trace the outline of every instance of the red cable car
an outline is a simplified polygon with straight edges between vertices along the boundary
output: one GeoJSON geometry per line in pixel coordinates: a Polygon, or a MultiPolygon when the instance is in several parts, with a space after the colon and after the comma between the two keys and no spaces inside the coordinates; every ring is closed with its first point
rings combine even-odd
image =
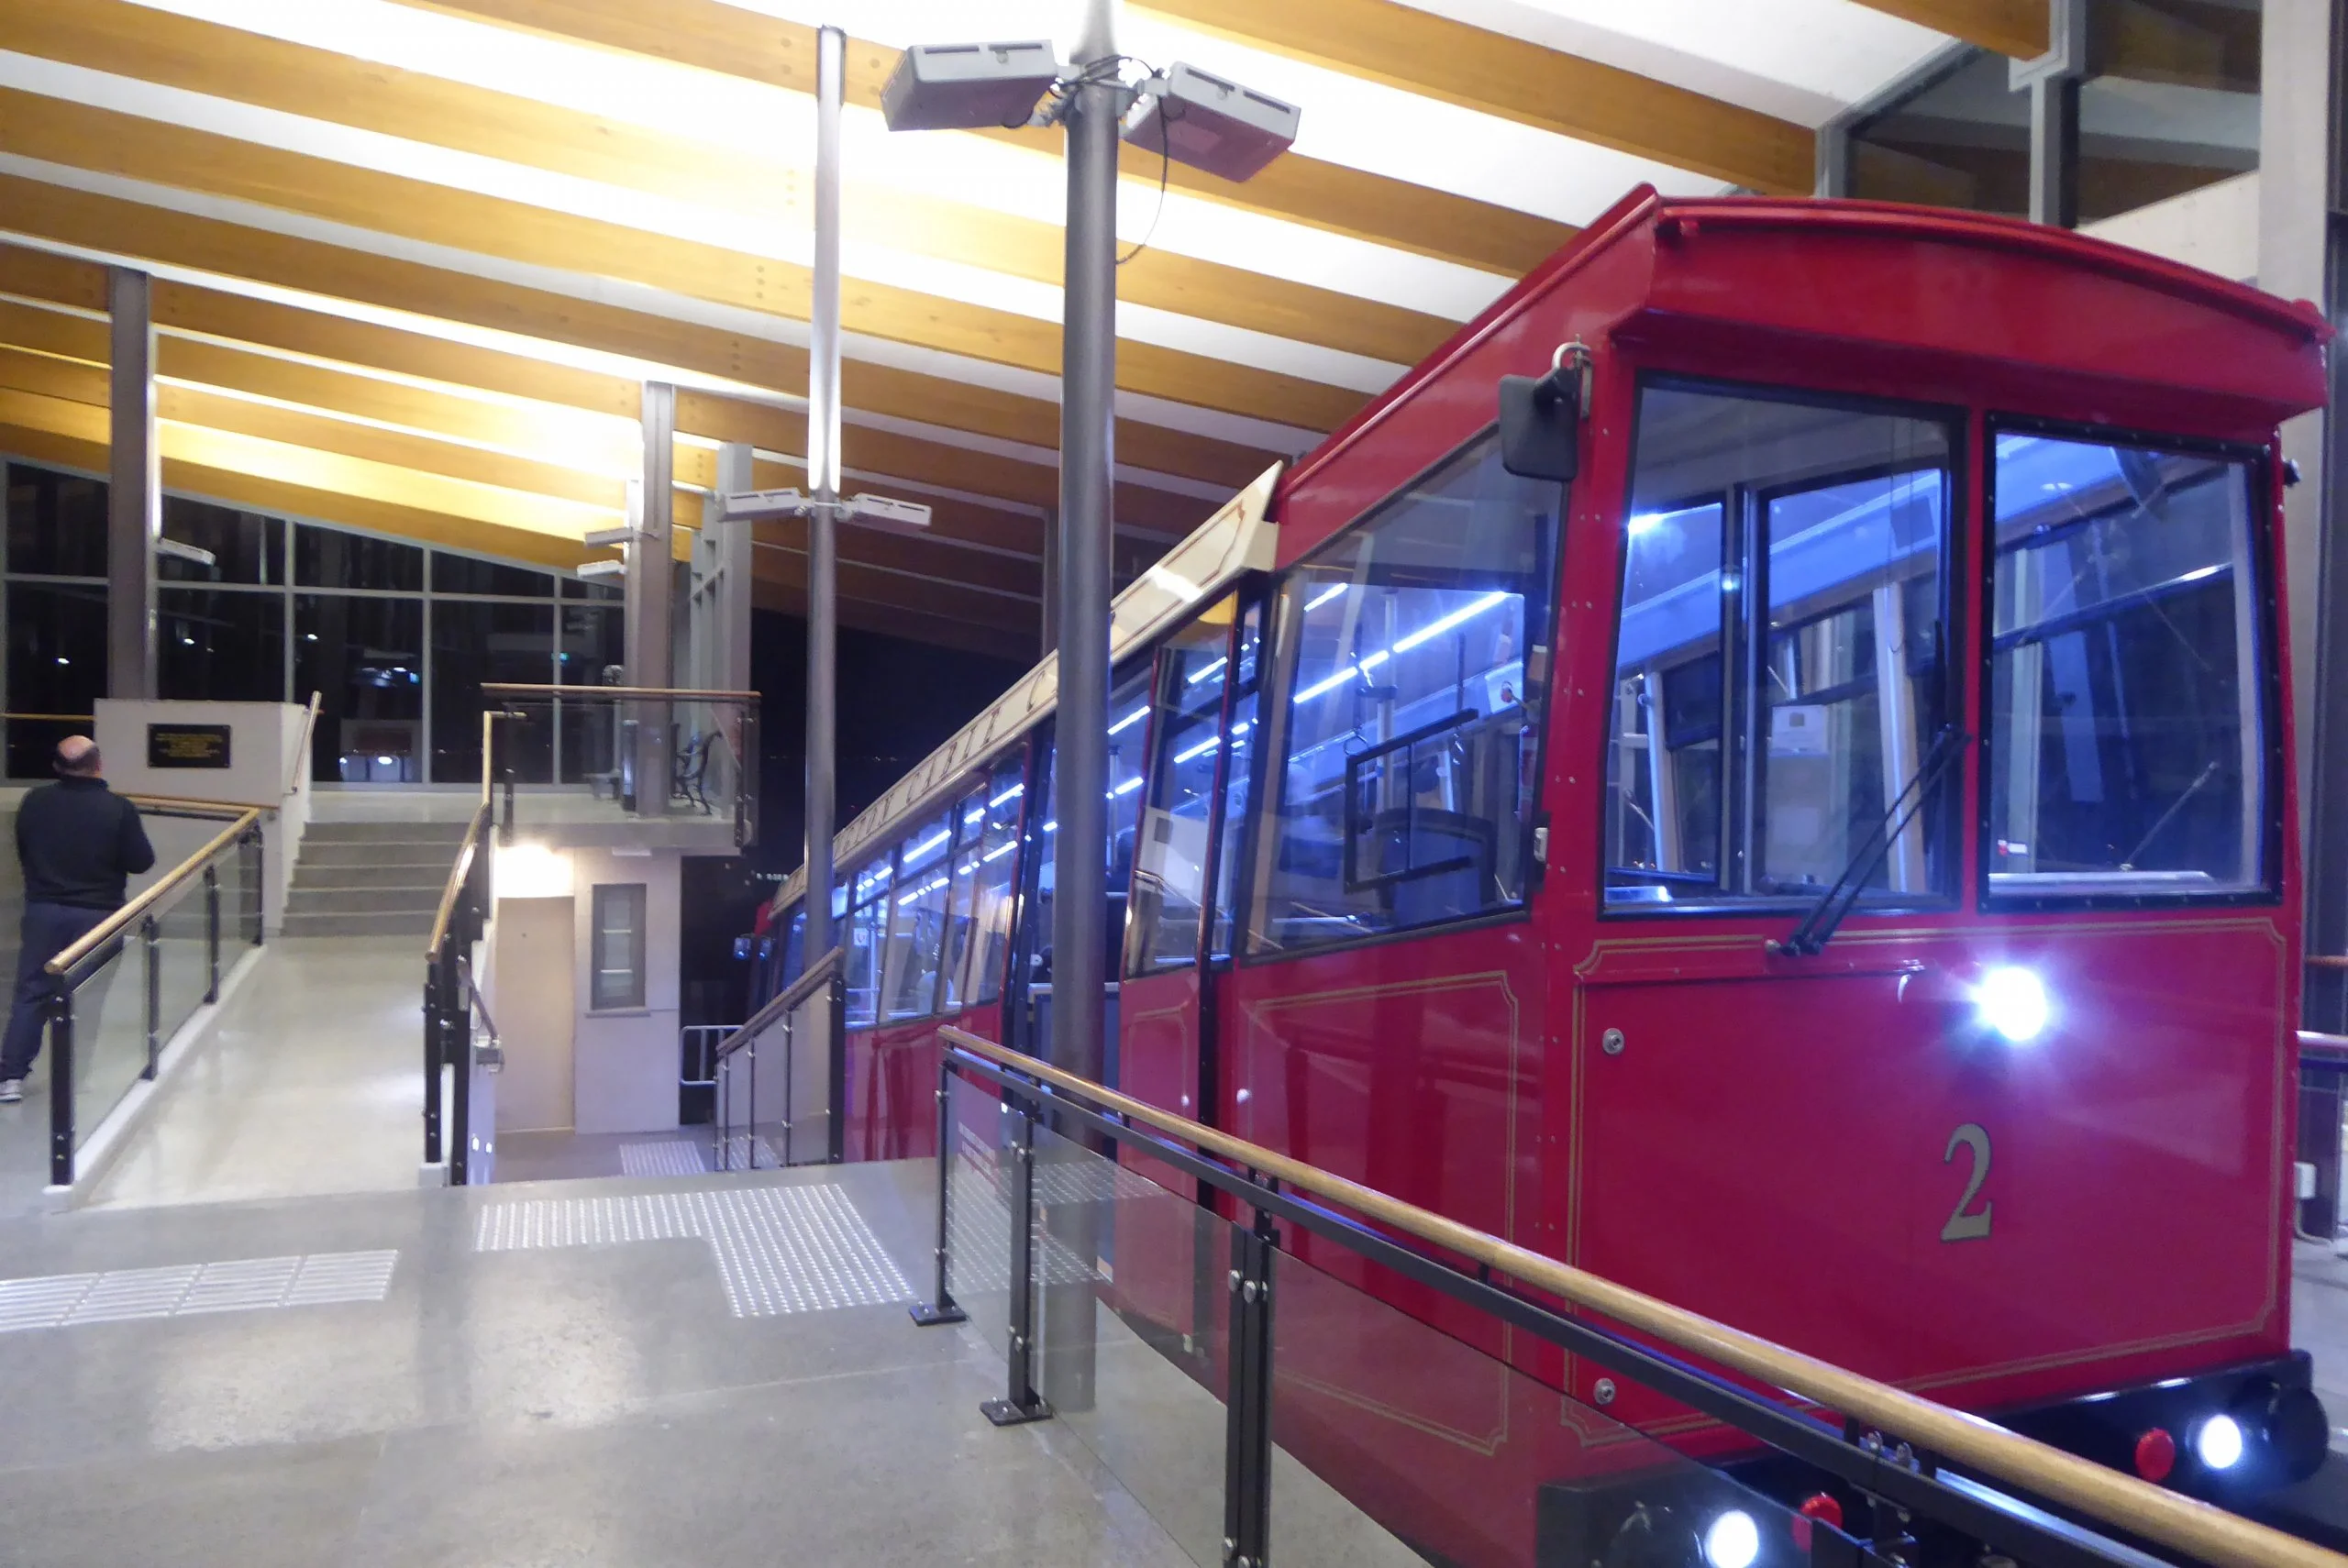
{"type": "MultiPolygon", "coordinates": [[[[2282,594],[2279,421],[2321,404],[2326,326],[2311,308],[2073,233],[1967,214],[1822,201],[1663,199],[1637,191],[1293,469],[1240,501],[1121,602],[1112,733],[1113,1084],[1135,1094],[1684,1307],[2130,1468],[2155,1428],[2176,1434],[2173,1485],[2234,1496],[2312,1470],[2326,1427],[2289,1336],[2287,1279],[2300,931],[2282,594]]],[[[852,1035],[839,1105],[848,1158],[930,1155],[939,1023],[1040,1049],[1049,924],[1048,679],[1040,670],[839,837],[852,1035]]],[[[1282,1435],[1390,1487],[1417,1485],[1422,1541],[1485,1540],[1460,1559],[1521,1560],[1531,1490],[1575,1441],[1569,1419],[1515,1422],[1431,1375],[1421,1408],[1346,1397],[1360,1348],[1333,1335],[1282,1367],[1326,1394],[1282,1435]]],[[[1185,1329],[1189,1276],[1152,1278],[1150,1237],[1119,1235],[1115,1293],[1130,1312],[1185,1329]]],[[[1630,1428],[1707,1441],[1628,1389],[1607,1413],[1630,1428]]],[[[1528,1362],[1521,1369],[1595,1408],[1593,1369],[1528,1362]]]]}

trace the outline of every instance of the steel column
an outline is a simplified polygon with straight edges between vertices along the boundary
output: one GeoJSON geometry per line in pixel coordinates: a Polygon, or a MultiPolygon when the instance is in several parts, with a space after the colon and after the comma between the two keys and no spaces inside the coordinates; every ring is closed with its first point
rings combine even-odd
{"type": "Polygon", "coordinates": [[[2030,170],[2030,215],[2032,222],[2070,228],[2078,226],[2079,110],[2079,81],[2075,75],[2056,73],[2030,83],[2031,165],[2030,170]]]}
{"type": "Polygon", "coordinates": [[[141,1073],[143,1078],[152,1080],[157,1076],[161,1046],[161,963],[159,930],[156,919],[150,915],[141,920],[140,940],[144,985],[146,1065],[141,1073]]]}
{"type": "Polygon", "coordinates": [[[423,1164],[428,1166],[440,1164],[443,1157],[442,1127],[441,1043],[443,992],[441,953],[428,956],[425,989],[424,1025],[424,1141],[423,1164]]]}
{"type": "Polygon", "coordinates": [[[116,698],[150,698],[157,694],[154,540],[160,536],[160,464],[153,376],[155,344],[150,308],[151,281],[147,273],[121,268],[109,270],[110,378],[107,591],[107,694],[116,698]]]}
{"type": "MultiPolygon", "coordinates": [[[[626,683],[640,688],[669,688],[674,685],[672,636],[673,598],[672,532],[675,390],[671,384],[647,381],[642,388],[641,413],[643,470],[634,536],[628,547],[625,602],[625,653],[626,683]]],[[[636,727],[633,749],[636,814],[647,816],[666,814],[670,788],[670,736],[671,704],[648,699],[634,702],[636,727]]]]}
{"type": "MultiPolygon", "coordinates": [[[[1055,622],[1058,686],[1051,807],[1056,819],[1050,1061],[1065,1070],[1097,1082],[1104,1077],[1105,937],[1111,580],[1116,337],[1116,191],[1121,118],[1127,96],[1117,77],[1116,0],[1089,0],[1074,54],[1077,77],[1066,120],[1067,196],[1059,502],[1056,521],[1055,622]]],[[[1063,1408],[1084,1410],[1092,1405],[1096,1301],[1087,1282],[1047,1290],[1045,1306],[1046,1396],[1063,1408]]],[[[1055,1213],[1053,1237],[1089,1267],[1097,1254],[1091,1205],[1073,1205],[1055,1213]]]]}
{"type": "Polygon", "coordinates": [[[817,143],[807,440],[810,507],[808,518],[808,638],[804,793],[806,922],[802,949],[810,964],[834,945],[831,902],[836,777],[837,506],[841,479],[840,215],[841,108],[844,93],[846,34],[827,26],[817,36],[817,143]]]}

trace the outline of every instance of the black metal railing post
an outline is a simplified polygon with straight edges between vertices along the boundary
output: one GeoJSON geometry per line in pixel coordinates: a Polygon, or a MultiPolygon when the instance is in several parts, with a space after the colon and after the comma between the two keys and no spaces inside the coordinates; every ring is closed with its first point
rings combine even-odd
{"type": "MultiPolygon", "coordinates": [[[[217,863],[206,866],[204,874],[204,892],[205,911],[207,986],[204,999],[209,1005],[219,1000],[220,973],[221,916],[217,863]]],[[[238,850],[241,857],[241,845],[238,850]]]]}
{"type": "Polygon", "coordinates": [[[466,962],[461,950],[451,954],[448,961],[447,1000],[443,1014],[443,1050],[452,1067],[449,1117],[449,1185],[467,1185],[470,1176],[471,1125],[470,1092],[473,1061],[471,1005],[466,977],[466,962]]]}
{"type": "Polygon", "coordinates": [[[736,788],[734,837],[737,848],[746,847],[756,840],[758,830],[760,756],[757,710],[746,707],[741,712],[737,731],[740,737],[740,752],[736,760],[736,788]]]}
{"type": "Polygon", "coordinates": [[[827,988],[829,1100],[826,1111],[826,1164],[844,1163],[847,1092],[847,1048],[846,1043],[844,962],[835,964],[827,988]]]}
{"type": "Polygon", "coordinates": [[[950,1060],[942,1055],[937,1089],[937,1189],[934,1294],[930,1302],[917,1302],[909,1309],[913,1321],[918,1326],[936,1326],[965,1321],[969,1314],[955,1302],[949,1291],[949,1197],[953,1151],[950,1088],[953,1079],[950,1060]]]}
{"type": "Polygon", "coordinates": [[[1233,1230],[1229,1317],[1225,1511],[1223,1561],[1232,1568],[1264,1568],[1268,1548],[1271,1477],[1272,1328],[1271,1310],[1272,1264],[1278,1247],[1272,1215],[1258,1207],[1250,1231],[1233,1230]]]}
{"type": "Polygon", "coordinates": [[[1012,1167],[1008,1371],[1006,1397],[981,1403],[981,1413],[996,1427],[1009,1426],[1048,1419],[1054,1411],[1034,1387],[1035,1343],[1035,1187],[1034,1156],[1035,1110],[1018,1097],[1007,1095],[1003,1109],[1016,1119],[1013,1144],[1008,1153],[1012,1167]]]}
{"type": "Polygon", "coordinates": [[[440,952],[428,956],[424,991],[424,1163],[427,1165],[440,1164],[442,1157],[441,1051],[440,1046],[441,988],[440,952]]]}
{"type": "Polygon", "coordinates": [[[257,828],[248,834],[246,842],[250,847],[250,871],[244,900],[250,922],[249,943],[255,946],[262,945],[265,938],[266,893],[263,882],[266,867],[264,840],[257,828]]]}
{"type": "Polygon", "coordinates": [[[748,1109],[745,1120],[745,1165],[748,1169],[756,1170],[758,1112],[759,1108],[757,1077],[759,1037],[753,1037],[740,1054],[748,1057],[748,1109]]]}
{"type": "Polygon", "coordinates": [[[144,1017],[147,1062],[140,1076],[151,1081],[157,1076],[161,1046],[160,1033],[161,1018],[160,936],[157,919],[150,913],[140,921],[140,937],[144,986],[144,1017]]]}
{"type": "Polygon", "coordinates": [[[70,976],[61,977],[61,990],[50,1003],[48,1022],[50,1082],[50,1157],[51,1185],[69,1188],[74,1180],[75,1149],[73,1021],[73,983],[70,976]]]}

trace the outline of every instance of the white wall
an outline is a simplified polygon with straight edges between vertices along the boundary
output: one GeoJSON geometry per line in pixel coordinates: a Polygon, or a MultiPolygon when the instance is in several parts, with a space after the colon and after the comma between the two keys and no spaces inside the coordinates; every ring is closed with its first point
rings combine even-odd
{"type": "Polygon", "coordinates": [[[2082,226],[2081,232],[2194,266],[2236,282],[2255,282],[2260,273],[2261,174],[2254,170],[2097,223],[2082,226]]]}
{"type": "Polygon", "coordinates": [[[681,856],[670,851],[629,855],[582,846],[568,851],[573,866],[574,973],[576,1023],[574,1052],[574,1127],[581,1133],[671,1130],[678,1126],[681,900],[681,856]],[[646,1006],[602,1012],[592,1010],[593,889],[596,884],[646,885],[646,1006]]]}
{"type": "Polygon", "coordinates": [[[573,899],[567,897],[503,898],[484,940],[483,993],[497,1026],[505,1058],[497,1104],[498,1131],[569,1130],[574,1123],[575,963],[573,899]]]}
{"type": "MultiPolygon", "coordinates": [[[[101,748],[106,779],[118,791],[271,809],[263,822],[264,922],[271,934],[280,930],[295,857],[309,817],[308,759],[299,756],[306,707],[282,703],[99,699],[95,705],[93,735],[101,748]],[[227,725],[230,728],[229,766],[224,768],[155,768],[148,766],[147,725],[156,723],[227,725]]],[[[157,845],[161,869],[174,863],[160,838],[157,845]]]]}

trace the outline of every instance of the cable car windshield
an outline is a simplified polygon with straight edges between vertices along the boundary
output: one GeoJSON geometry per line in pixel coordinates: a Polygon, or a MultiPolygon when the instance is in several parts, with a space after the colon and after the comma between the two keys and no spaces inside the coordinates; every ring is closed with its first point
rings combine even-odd
{"type": "MultiPolygon", "coordinates": [[[[1642,388],[1624,555],[1606,794],[1607,904],[1619,909],[1761,897],[1818,897],[1866,858],[1866,844],[1914,778],[1948,708],[1942,561],[1950,525],[1951,456],[1961,445],[1952,423],[1877,405],[1659,381],[1642,388]]],[[[1945,790],[1933,790],[1866,871],[1862,893],[1945,896],[1951,880],[1941,818],[1945,790]]]]}
{"type": "Polygon", "coordinates": [[[2241,458],[2009,430],[1995,435],[1991,740],[1984,763],[1989,803],[1988,882],[1992,895],[2147,897],[2243,891],[2264,885],[2268,794],[2262,748],[2262,634],[2253,467],[2241,458]]]}

